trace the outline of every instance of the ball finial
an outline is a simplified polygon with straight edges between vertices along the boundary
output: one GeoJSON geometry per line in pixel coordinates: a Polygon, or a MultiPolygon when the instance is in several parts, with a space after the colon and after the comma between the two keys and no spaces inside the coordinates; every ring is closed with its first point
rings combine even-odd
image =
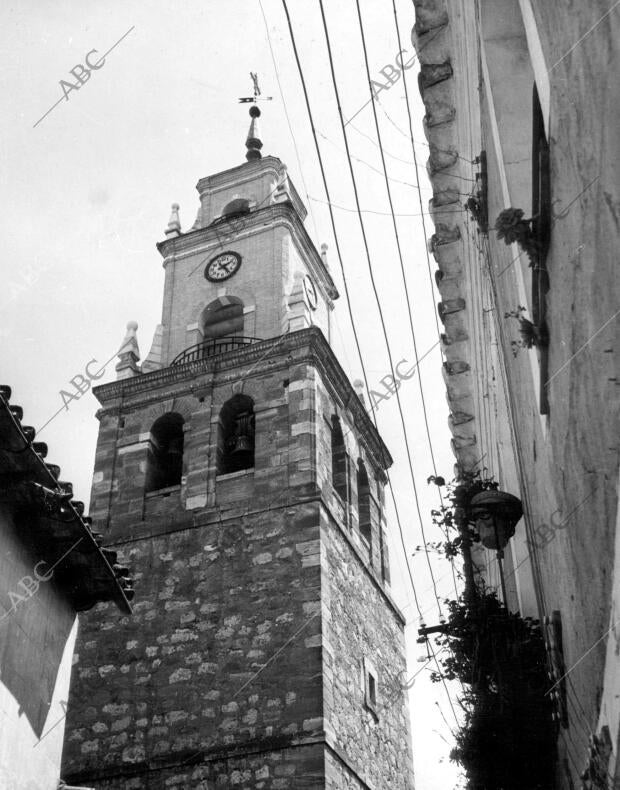
{"type": "Polygon", "coordinates": [[[135,321],[129,321],[127,324],[127,330],[132,331],[137,331],[138,327],[138,323],[135,321]]]}
{"type": "Polygon", "coordinates": [[[249,110],[249,113],[252,118],[255,118],[260,117],[261,113],[260,109],[255,105],[252,105],[249,110]]]}

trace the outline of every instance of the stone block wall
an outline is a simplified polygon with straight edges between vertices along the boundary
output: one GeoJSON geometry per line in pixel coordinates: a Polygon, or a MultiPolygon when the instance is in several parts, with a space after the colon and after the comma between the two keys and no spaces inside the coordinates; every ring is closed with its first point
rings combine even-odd
{"type": "Polygon", "coordinates": [[[100,388],[102,430],[98,446],[92,512],[106,539],[131,567],[136,586],[133,615],[128,619],[105,605],[82,618],[73,674],[62,775],[69,783],[123,790],[150,788],[325,788],[327,749],[338,749],[350,771],[380,785],[408,790],[407,779],[396,779],[393,756],[402,745],[408,760],[408,721],[402,697],[372,728],[359,702],[360,662],[368,649],[383,683],[391,683],[404,668],[401,620],[384,589],[377,549],[382,529],[380,471],[375,452],[360,433],[361,407],[353,390],[338,393],[330,350],[317,330],[306,330],[269,349],[250,349],[201,367],[163,370],[100,388]],[[330,437],[325,415],[340,414],[352,459],[363,458],[373,482],[373,557],[360,539],[354,500],[343,504],[331,487],[330,437]],[[253,399],[256,418],[255,468],[230,475],[217,475],[215,452],[218,415],[225,402],[239,390],[253,399]],[[181,485],[163,492],[144,494],[146,442],[151,423],[168,410],[180,413],[184,420],[184,461],[181,485]],[[329,706],[329,722],[324,722],[324,706],[329,706]]]}
{"type": "Polygon", "coordinates": [[[66,777],[76,774],[81,782],[114,777],[115,787],[153,787],[159,784],[123,784],[125,767],[129,776],[153,764],[174,765],[235,746],[247,745],[248,751],[269,746],[274,739],[285,745],[321,730],[322,702],[321,688],[319,532],[315,505],[303,505],[239,519],[219,520],[135,543],[126,554],[140,591],[132,617],[118,617],[112,608],[102,606],[92,617],[84,618],[75,662],[64,769],[66,777]]]}
{"type": "Polygon", "coordinates": [[[338,757],[328,759],[327,788],[388,787],[392,790],[412,790],[413,782],[409,713],[406,692],[401,687],[406,671],[404,648],[404,619],[365,565],[329,512],[322,511],[321,540],[323,629],[324,711],[327,740],[338,757]],[[364,671],[370,665],[376,680],[376,705],[367,705],[364,671]]]}

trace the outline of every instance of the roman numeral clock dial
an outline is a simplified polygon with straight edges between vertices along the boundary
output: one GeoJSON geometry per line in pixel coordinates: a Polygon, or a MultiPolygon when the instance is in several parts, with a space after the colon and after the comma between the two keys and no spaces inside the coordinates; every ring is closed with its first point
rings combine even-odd
{"type": "Polygon", "coordinates": [[[212,259],[207,265],[205,272],[206,279],[212,282],[220,282],[233,276],[238,270],[241,264],[241,256],[235,252],[224,252],[212,259]]]}

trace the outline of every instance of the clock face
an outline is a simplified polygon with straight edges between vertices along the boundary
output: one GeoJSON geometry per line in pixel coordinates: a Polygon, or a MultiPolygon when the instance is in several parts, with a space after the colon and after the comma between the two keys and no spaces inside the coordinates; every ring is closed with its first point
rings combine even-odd
{"type": "Polygon", "coordinates": [[[305,275],[303,282],[304,290],[308,304],[312,310],[316,310],[318,305],[318,300],[316,288],[314,283],[310,275],[305,275]]]}
{"type": "Polygon", "coordinates": [[[205,270],[205,277],[212,282],[219,282],[227,279],[234,275],[241,265],[241,256],[235,252],[225,252],[220,254],[210,261],[205,270]]]}

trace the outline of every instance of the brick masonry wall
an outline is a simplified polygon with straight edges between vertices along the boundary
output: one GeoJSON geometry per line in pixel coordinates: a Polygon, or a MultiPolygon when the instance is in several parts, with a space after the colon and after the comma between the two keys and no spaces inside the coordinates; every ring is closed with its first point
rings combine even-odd
{"type": "MultiPolygon", "coordinates": [[[[163,342],[164,364],[168,364],[181,352],[201,340],[203,335],[199,332],[203,312],[207,305],[222,296],[235,297],[243,302],[245,309],[243,335],[265,339],[279,336],[288,329],[289,303],[294,287],[294,276],[298,271],[305,275],[311,269],[289,225],[289,220],[279,216],[258,227],[245,228],[229,241],[209,235],[209,239],[196,244],[197,249],[171,254],[166,266],[163,318],[164,332],[163,342]],[[232,279],[216,282],[208,281],[204,275],[207,264],[215,257],[226,251],[238,252],[242,259],[241,266],[232,279]]],[[[329,335],[328,298],[319,281],[314,278],[318,299],[317,310],[311,312],[313,322],[329,335]]]]}

